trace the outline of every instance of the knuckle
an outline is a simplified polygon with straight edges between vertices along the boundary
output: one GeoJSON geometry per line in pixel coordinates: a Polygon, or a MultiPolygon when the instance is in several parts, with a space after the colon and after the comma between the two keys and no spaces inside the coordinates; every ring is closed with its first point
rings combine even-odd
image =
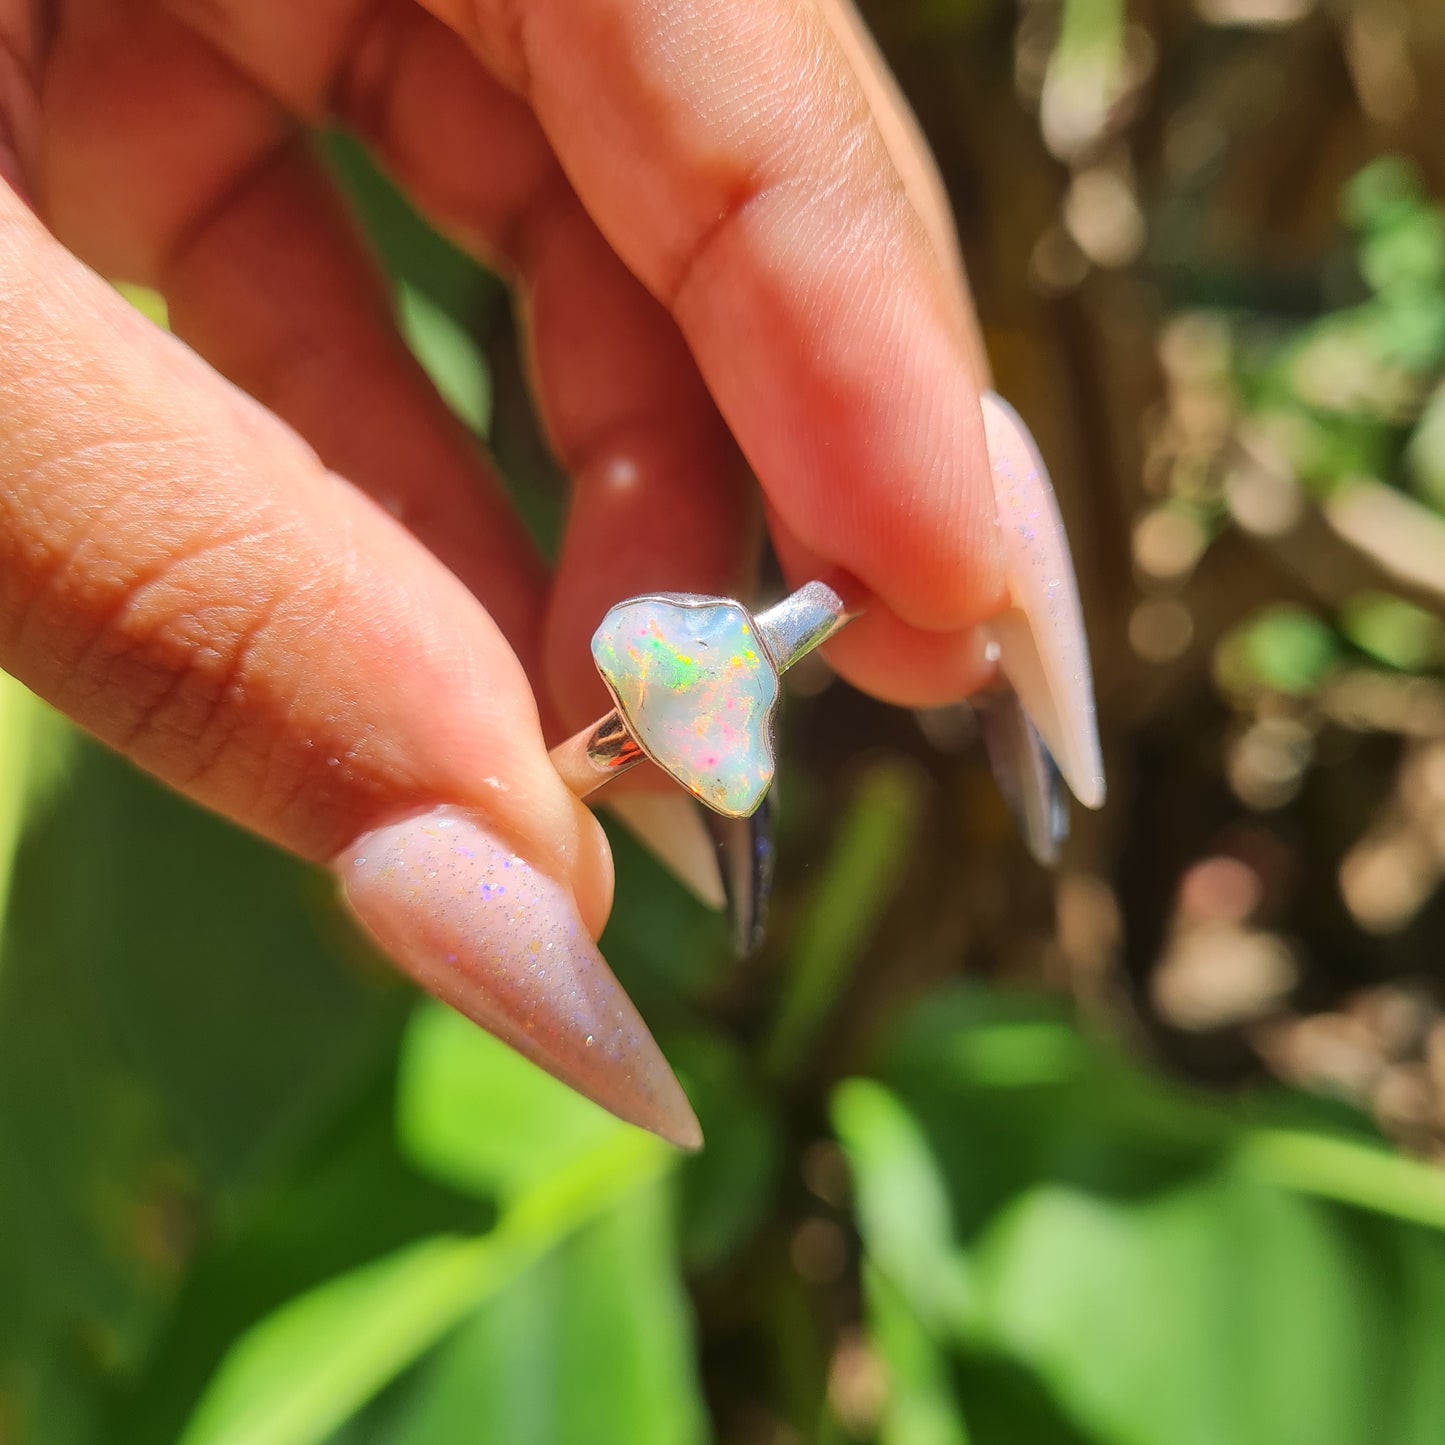
{"type": "Polygon", "coordinates": [[[265,554],[286,547],[285,538],[253,531],[168,555],[143,575],[125,573],[83,546],[54,568],[27,606],[25,652],[45,651],[53,685],[45,689],[60,708],[144,768],[194,798],[306,851],[311,845],[301,823],[316,812],[314,794],[345,788],[354,769],[337,740],[300,734],[294,718],[295,694],[305,686],[307,619],[333,615],[323,599],[247,582],[248,577],[266,577],[265,554]]]}
{"type": "MultiPolygon", "coordinates": [[[[351,612],[355,567],[345,536],[317,537],[307,516],[260,498],[237,507],[235,490],[202,483],[178,484],[174,466],[112,485],[116,467],[126,471],[127,451],[119,447],[105,454],[108,481],[102,494],[46,485],[43,469],[0,479],[0,663],[83,727],[173,787],[298,853],[319,859],[331,856],[362,830],[378,799],[416,790],[409,754],[369,724],[364,682],[337,654],[336,640],[351,612]]],[[[186,476],[215,477],[215,470],[195,465],[186,476]]]]}
{"type": "Polygon", "coordinates": [[[168,559],[151,575],[109,583],[72,564],[62,569],[50,585],[51,603],[61,619],[73,619],[58,704],[118,748],[179,786],[190,788],[213,772],[224,757],[233,768],[232,747],[249,697],[253,658],[264,643],[277,604],[215,605],[198,598],[184,576],[198,554],[168,559]]]}
{"type": "Polygon", "coordinates": [[[235,578],[256,566],[252,546],[264,545],[254,538],[245,545],[223,544],[227,557],[219,575],[215,556],[206,561],[207,577],[232,577],[209,587],[204,596],[243,599],[219,604],[199,599],[183,562],[169,563],[164,573],[127,592],[93,631],[73,666],[69,682],[74,702],[61,705],[142,767],[191,797],[310,859],[330,858],[360,832],[384,799],[414,791],[417,785],[398,753],[336,702],[316,631],[333,625],[341,610],[340,598],[325,595],[333,584],[322,580],[260,599],[235,578]]]}
{"type": "Polygon", "coordinates": [[[489,68],[516,92],[526,95],[531,87],[525,33],[527,0],[464,0],[462,20],[463,31],[485,58],[489,68]]]}

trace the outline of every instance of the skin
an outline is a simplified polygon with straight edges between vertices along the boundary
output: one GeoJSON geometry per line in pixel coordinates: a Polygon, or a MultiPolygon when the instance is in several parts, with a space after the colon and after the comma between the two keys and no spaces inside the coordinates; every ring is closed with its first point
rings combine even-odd
{"type": "Polygon", "coordinates": [[[648,591],[745,592],[762,518],[791,581],[848,576],[871,598],[866,614],[828,647],[835,668],[862,689],[903,706],[941,705],[997,681],[996,634],[1031,666],[1042,731],[1077,774],[1088,770],[1087,657],[1061,527],[1025,555],[999,531],[989,438],[1048,491],[1024,433],[986,432],[979,404],[987,369],[940,183],[911,114],[843,0],[0,0],[0,665],[158,778],[283,847],[335,867],[357,916],[414,977],[616,1112],[691,1146],[698,1127],[658,1051],[591,946],[611,906],[611,865],[602,831],[549,765],[546,748],[606,710],[586,642],[617,599],[648,591]],[[520,298],[530,376],[551,443],[575,485],[561,562],[549,576],[470,435],[451,417],[397,334],[385,285],[313,152],[310,132],[324,124],[351,130],[438,228],[510,280],[520,298]],[[101,277],[147,284],[165,295],[174,336],[146,323],[101,277]],[[486,909],[442,910],[434,886],[438,818],[468,820],[445,837],[451,900],[495,894],[486,909]],[[513,894],[492,887],[514,856],[541,881],[513,894]],[[629,1059],[601,1064],[603,1037],[637,1040],[629,1059]],[[546,987],[517,983],[545,952],[546,987]],[[598,1010],[579,1024],[578,980],[598,1010]]]}
{"type": "Polygon", "coordinates": [[[747,568],[756,474],[775,539],[793,578],[840,567],[862,579],[877,604],[831,651],[840,671],[879,697],[912,704],[967,694],[982,669],[972,628],[1005,606],[978,403],[980,351],[932,166],[901,103],[845,11],[786,0],[471,0],[317,0],[78,0],[63,7],[0,3],[0,119],[7,190],[0,194],[0,407],[0,663],[100,736],[202,802],[307,857],[327,860],[370,826],[438,802],[475,807],[572,887],[592,928],[606,916],[610,872],[600,832],[548,769],[533,686],[553,733],[583,725],[600,708],[583,641],[611,600],[646,588],[730,589],[747,568]],[[354,130],[436,224],[511,278],[525,301],[531,369],[553,444],[577,483],[560,569],[549,579],[502,503],[495,479],[404,352],[376,272],[308,148],[306,128],[329,120],[354,130]],[[89,270],[154,286],[166,296],[179,343],[137,319],[89,270]]]}

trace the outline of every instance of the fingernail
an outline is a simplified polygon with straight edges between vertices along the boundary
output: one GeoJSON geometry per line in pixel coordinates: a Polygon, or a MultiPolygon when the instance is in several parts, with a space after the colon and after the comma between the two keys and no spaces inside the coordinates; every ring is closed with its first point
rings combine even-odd
{"type": "Polygon", "coordinates": [[[988,625],[999,646],[999,666],[1017,694],[1071,790],[1084,806],[1097,809],[1104,802],[1105,788],[1088,647],[1069,544],[1047,472],[1030,432],[1013,408],[994,393],[984,392],[982,404],[1012,609],[988,625]]]}
{"type": "Polygon", "coordinates": [[[770,789],[752,815],[746,818],[731,818],[710,812],[705,821],[722,867],[723,884],[735,954],[742,961],[760,948],[765,932],[775,870],[775,853],[773,821],[774,794],[770,789]]]}
{"type": "Polygon", "coordinates": [[[648,1130],[684,1149],[697,1149],[703,1140],[695,1115],[654,1039],[589,937],[566,887],[538,870],[461,808],[445,808],[365,834],[336,861],[346,899],[357,918],[390,956],[422,986],[566,1084],[620,1118],[648,1130]]]}
{"type": "Polygon", "coordinates": [[[976,711],[995,780],[1004,799],[1013,812],[1030,853],[1040,864],[1050,867],[1057,863],[1069,830],[1068,804],[1058,770],[1013,689],[1004,687],[994,695],[978,703],[976,711]]]}
{"type": "Polygon", "coordinates": [[[680,791],[661,793],[626,792],[605,800],[609,812],[675,877],[708,908],[721,911],[727,903],[716,850],[698,804],[680,791]]]}

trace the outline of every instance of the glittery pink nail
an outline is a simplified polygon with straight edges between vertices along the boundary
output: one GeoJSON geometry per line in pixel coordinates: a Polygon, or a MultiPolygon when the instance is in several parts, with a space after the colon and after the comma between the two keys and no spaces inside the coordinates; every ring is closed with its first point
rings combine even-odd
{"type": "Polygon", "coordinates": [[[461,809],[445,808],[376,830],[360,839],[334,864],[353,912],[389,955],[424,987],[565,1083],[619,1117],[685,1148],[699,1148],[702,1136],[692,1109],[649,1031],[586,932],[567,888],[531,865],[461,809]]]}
{"type": "Polygon", "coordinates": [[[1076,797],[1085,807],[1098,808],[1105,798],[1105,784],[1098,736],[1089,652],[1069,545],[1048,475],[1029,430],[1011,406],[995,394],[985,392],[982,405],[1012,609],[988,625],[999,646],[999,663],[1076,797]]]}

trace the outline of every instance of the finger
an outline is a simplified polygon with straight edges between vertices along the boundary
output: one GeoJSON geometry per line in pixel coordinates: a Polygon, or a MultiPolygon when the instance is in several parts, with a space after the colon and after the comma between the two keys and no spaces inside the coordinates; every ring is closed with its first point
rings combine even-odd
{"type": "Polygon", "coordinates": [[[329,465],[359,485],[408,528],[481,599],[530,670],[538,664],[546,579],[544,565],[475,439],[449,412],[397,333],[384,290],[309,151],[299,145],[272,165],[170,263],[162,280],[175,330],[216,367],[301,431],[329,465]]]}
{"type": "Polygon", "coordinates": [[[524,660],[535,666],[539,650],[544,582],[543,566],[469,432],[449,413],[397,334],[385,284],[302,137],[271,101],[185,27],[159,13],[149,13],[119,30],[66,29],[56,37],[47,71],[50,145],[41,179],[47,212],[63,239],[104,272],[156,286],[168,300],[172,328],[229,377],[301,431],[327,464],[360,485],[417,534],[483,600],[524,660]]]}
{"type": "Polygon", "coordinates": [[[866,97],[871,114],[905,192],[923,224],[945,278],[956,283],[959,304],[970,320],[969,340],[973,347],[975,366],[980,377],[986,377],[989,370],[966,281],[962,254],[944,183],[916,117],[852,0],[815,0],[866,97]]]}
{"type": "Polygon", "coordinates": [[[907,623],[924,629],[955,630],[997,612],[1004,597],[967,319],[897,175],[857,80],[824,20],[801,0],[749,4],[533,0],[519,11],[495,1],[428,0],[432,9],[458,27],[489,66],[528,98],[583,202],[628,266],[674,313],[712,391],[780,516],[810,550],[857,575],[907,623]]]}
{"type": "Polygon", "coordinates": [[[752,570],[758,531],[751,479],[671,320],[622,265],[575,201],[564,214],[553,216],[522,269],[532,367],[549,435],[574,479],[573,497],[548,616],[546,650],[549,690],[573,728],[585,726],[610,704],[588,656],[588,642],[602,616],[619,598],[644,592],[687,591],[732,595],[742,590],[752,570]]]}
{"type": "Polygon", "coordinates": [[[588,723],[607,705],[605,692],[588,661],[587,642],[600,617],[620,596],[646,590],[734,591],[742,584],[755,543],[750,478],[672,319],[617,259],[577,201],[528,109],[485,72],[454,33],[409,2],[373,7],[359,33],[334,7],[300,8],[273,1],[236,7],[208,7],[191,18],[228,58],[299,115],[315,120],[329,110],[364,139],[439,224],[510,275],[519,291],[535,388],[550,441],[576,483],[546,622],[545,669],[549,695],[572,730],[588,723]]]}
{"type": "Polygon", "coordinates": [[[188,795],[310,859],[336,859],[355,913],[414,975],[456,1006],[613,1111],[682,1142],[696,1141],[696,1125],[661,1056],[589,940],[607,912],[610,874],[605,842],[549,764],[524,674],[496,628],[468,591],[395,521],[326,469],[293,432],[144,320],[58,246],[11,192],[0,190],[0,409],[0,663],[76,720],[188,795]]]}
{"type": "Polygon", "coordinates": [[[160,333],[58,247],[8,192],[0,192],[0,244],[8,304],[0,315],[0,377],[7,423],[0,435],[5,665],[84,726],[211,806],[309,858],[326,858],[387,812],[438,798],[485,805],[562,871],[590,888],[593,919],[605,903],[605,868],[582,848],[590,829],[546,765],[522,673],[484,611],[393,521],[330,474],[288,428],[216,377],[178,342],[160,333]],[[505,794],[485,783],[495,764],[513,779],[505,794]]]}
{"type": "MultiPolygon", "coordinates": [[[[986,628],[972,628],[943,632],[913,629],[886,609],[870,606],[823,647],[827,662],[842,678],[865,690],[877,691],[878,656],[888,658],[888,700],[898,706],[920,708],[943,706],[993,685],[997,676],[997,661],[986,628]]],[[[769,528],[783,573],[794,587],[828,572],[828,564],[797,539],[775,513],[769,513],[769,528]]]]}
{"type": "MultiPolygon", "coordinates": [[[[586,641],[608,607],[629,592],[680,590],[731,593],[743,588],[754,550],[743,484],[748,478],[676,325],[616,257],[561,177],[537,164],[531,194],[513,193],[510,213],[474,162],[474,146],[449,146],[444,133],[419,142],[430,115],[454,116],[470,103],[501,132],[489,149],[532,151],[526,120],[506,113],[485,73],[462,64],[448,32],[413,37],[393,58],[391,99],[354,108],[351,117],[405,178],[423,172],[419,193],[441,199],[439,221],[512,271],[524,301],[533,373],[549,436],[577,483],[548,618],[546,647],[548,690],[571,727],[582,727],[608,705],[605,693],[586,657],[586,641]],[[408,66],[427,68],[425,76],[410,76],[408,66]]],[[[992,672],[981,663],[982,638],[918,631],[885,611],[838,645],[837,661],[849,677],[900,702],[957,697],[992,672]]],[[[891,126],[941,247],[950,233],[940,199],[927,189],[931,166],[896,105],[891,126]]],[[[817,557],[799,581],[831,566],[817,557]]],[[[879,104],[891,102],[875,75],[879,104]]]]}
{"type": "MultiPolygon", "coordinates": [[[[535,123],[525,109],[497,91],[438,29],[405,18],[410,8],[384,5],[372,13],[348,62],[341,41],[318,42],[317,30],[335,20],[334,8],[260,6],[207,8],[221,15],[209,30],[236,63],[258,77],[275,73],[278,36],[286,55],[322,48],[342,69],[329,86],[316,65],[273,82],[302,113],[317,114],[329,94],[445,230],[514,269],[547,245],[550,221],[567,216],[570,192],[549,162],[535,123]],[[485,151],[474,141],[489,126],[485,151]]],[[[963,420],[937,401],[938,377],[932,387],[936,419],[885,415],[897,392],[874,387],[869,372],[888,375],[888,362],[873,356],[877,349],[845,324],[842,364],[853,369],[856,386],[881,394],[862,408],[836,396],[839,411],[869,426],[861,452],[843,434],[836,496],[803,504],[818,528],[846,531],[893,567],[893,578],[936,577],[941,553],[950,575],[967,570],[966,585],[980,596],[993,594],[988,561],[970,568],[958,561],[988,553],[992,520],[974,515],[972,493],[961,517],[939,522],[936,509],[899,504],[899,458],[880,470],[869,461],[869,449],[898,452],[897,437],[916,443],[901,449],[925,456],[918,475],[905,480],[909,491],[947,492],[967,470],[957,458],[931,471],[926,454],[948,449],[946,432],[971,431],[972,387],[960,387],[963,420]],[[855,485],[862,472],[888,504],[882,512],[855,485]],[[904,532],[921,528],[928,546],[919,553],[904,532]]],[[[563,594],[554,611],[549,675],[563,687],[586,693],[590,670],[580,663],[577,641],[600,612],[583,587],[571,588],[572,575],[591,577],[607,602],[636,587],[634,566],[611,547],[592,549],[592,557],[619,556],[617,569],[576,565],[573,553],[564,557],[563,594]]],[[[940,682],[903,668],[904,651],[865,648],[857,677],[872,691],[899,698],[940,682]]],[[[835,472],[829,430],[848,431],[830,420],[768,403],[785,447],[799,441],[825,460],[823,482],[835,472]]],[[[556,313],[570,317],[578,334],[610,335],[591,323],[594,308],[610,311],[594,294],[558,285],[556,313]]],[[[745,370],[758,355],[766,371],[767,344],[742,317],[729,316],[722,343],[733,345],[745,370]]],[[[720,534],[716,520],[709,527],[679,526],[655,566],[680,567],[699,537],[720,534]]],[[[827,369],[837,370],[839,348],[787,336],[787,324],[771,328],[774,351],[819,353],[827,369]]],[[[688,451],[674,443],[676,458],[667,468],[681,477],[706,477],[716,467],[707,448],[688,451]]],[[[579,463],[578,517],[590,498],[589,476],[615,474],[611,457],[592,468],[579,463]]],[[[638,510],[656,516],[647,470],[634,462],[625,471],[644,482],[632,491],[638,510]]],[[[543,396],[586,396],[585,388],[552,384],[544,357],[536,371],[543,396]]],[[[612,379],[638,375],[622,347],[627,364],[607,367],[612,379]]],[[[814,378],[813,394],[831,392],[832,380],[825,373],[814,378]]],[[[811,550],[836,564],[839,549],[815,544],[811,550]]],[[[903,376],[904,412],[918,408],[903,376]]],[[[958,283],[935,279],[941,293],[958,294],[958,283]]],[[[968,317],[955,308],[953,319],[967,337],[968,317]]],[[[562,703],[572,717],[581,711],[565,690],[562,703]]],[[[895,327],[893,341],[908,348],[906,327],[895,327]]],[[[691,585],[700,585],[706,559],[699,559],[691,585]]],[[[566,447],[550,405],[554,440],[566,447]]],[[[633,536],[624,517],[616,531],[633,536]]],[[[794,472],[778,467],[785,486],[794,472]]],[[[914,348],[928,351],[926,336],[914,348]]]]}
{"type": "Polygon", "coordinates": [[[954,284],[958,306],[966,319],[965,337],[972,357],[974,372],[982,384],[989,384],[992,372],[965,267],[957,230],[944,181],[918,119],[852,0],[815,0],[862,87],[882,139],[907,194],[927,232],[945,279],[954,284]]]}
{"type": "Polygon", "coordinates": [[[410,0],[314,0],[303,6],[284,0],[162,0],[167,10],[274,101],[279,111],[315,127],[339,122],[364,137],[389,171],[404,178],[413,199],[466,248],[509,270],[517,232],[555,184],[567,185],[550,147],[527,106],[483,71],[456,36],[410,0]]]}

